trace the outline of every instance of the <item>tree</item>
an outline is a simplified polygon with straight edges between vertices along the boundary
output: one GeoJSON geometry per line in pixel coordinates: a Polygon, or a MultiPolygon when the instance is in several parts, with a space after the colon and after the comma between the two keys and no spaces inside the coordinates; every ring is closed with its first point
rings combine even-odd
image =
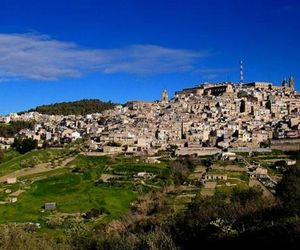
{"type": "Polygon", "coordinates": [[[206,158],[202,160],[202,164],[206,167],[208,168],[212,166],[211,165],[213,164],[213,162],[211,158],[206,159],[208,158],[206,158]]]}
{"type": "Polygon", "coordinates": [[[173,175],[175,185],[180,185],[184,183],[187,178],[189,174],[189,170],[187,166],[182,163],[178,161],[176,161],[172,163],[171,162],[170,169],[173,175]]]}
{"type": "Polygon", "coordinates": [[[189,156],[186,156],[182,157],[178,160],[188,168],[190,172],[193,172],[195,170],[196,166],[197,159],[195,157],[189,156]]]}
{"type": "Polygon", "coordinates": [[[83,100],[71,102],[65,102],[48,105],[39,106],[34,109],[28,111],[36,111],[43,114],[54,115],[85,115],[95,113],[99,113],[105,110],[112,109],[116,105],[109,101],[110,102],[104,102],[100,100],[96,99],[83,99],[83,100]]]}
{"type": "Polygon", "coordinates": [[[107,146],[116,147],[120,147],[123,145],[119,143],[114,141],[109,141],[107,144],[107,146]]]}
{"type": "Polygon", "coordinates": [[[6,137],[4,138],[13,137],[21,130],[24,129],[33,129],[34,125],[34,122],[20,121],[13,121],[6,125],[0,126],[0,137],[6,137]]]}
{"type": "Polygon", "coordinates": [[[178,147],[177,145],[170,145],[170,148],[169,146],[168,150],[173,158],[174,156],[175,158],[176,149],[177,151],[178,147]]]}
{"type": "Polygon", "coordinates": [[[0,147],[0,164],[4,159],[4,152],[0,147]]]}
{"type": "Polygon", "coordinates": [[[278,160],[280,161],[276,161],[273,166],[274,168],[278,168],[277,167],[281,169],[282,170],[286,170],[287,166],[287,162],[284,160],[278,160]]]}
{"type": "Polygon", "coordinates": [[[32,150],[37,148],[38,143],[37,140],[34,140],[30,138],[24,139],[16,138],[12,146],[16,148],[16,149],[19,153],[24,154],[32,150]]]}
{"type": "Polygon", "coordinates": [[[292,214],[300,214],[300,168],[298,167],[289,167],[286,172],[285,171],[282,179],[278,184],[276,188],[277,193],[287,211],[288,212],[292,214]]]}
{"type": "Polygon", "coordinates": [[[262,190],[260,187],[251,187],[248,189],[241,189],[237,187],[236,186],[233,190],[231,199],[233,203],[233,201],[240,202],[243,204],[244,204],[249,201],[254,201],[254,202],[261,198],[262,196],[263,191],[262,190]]]}

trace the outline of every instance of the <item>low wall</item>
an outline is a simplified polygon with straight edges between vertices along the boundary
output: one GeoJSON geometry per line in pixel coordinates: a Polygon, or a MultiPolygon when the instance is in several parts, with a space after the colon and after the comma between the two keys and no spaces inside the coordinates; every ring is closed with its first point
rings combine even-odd
{"type": "Polygon", "coordinates": [[[221,152],[223,151],[217,148],[211,147],[193,148],[184,147],[182,148],[177,149],[175,154],[178,156],[183,155],[193,155],[202,156],[213,155],[221,152]]]}
{"type": "Polygon", "coordinates": [[[300,151],[300,139],[280,139],[276,140],[271,140],[270,142],[271,148],[272,150],[277,149],[275,150],[290,151],[300,151]]]}
{"type": "Polygon", "coordinates": [[[260,148],[244,147],[239,147],[235,148],[228,148],[228,152],[270,152],[273,151],[269,148],[260,148]]]}

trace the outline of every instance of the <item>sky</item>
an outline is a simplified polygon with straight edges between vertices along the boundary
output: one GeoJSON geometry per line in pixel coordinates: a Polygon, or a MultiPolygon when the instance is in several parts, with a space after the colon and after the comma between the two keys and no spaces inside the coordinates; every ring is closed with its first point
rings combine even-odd
{"type": "Polygon", "coordinates": [[[162,92],[166,88],[172,97],[174,92],[183,88],[192,87],[203,82],[239,81],[239,61],[243,58],[245,82],[258,81],[269,81],[279,84],[291,75],[295,76],[296,88],[300,91],[300,0],[294,0],[129,0],[1,0],[0,5],[0,114],[23,111],[41,104],[96,98],[106,101],[110,100],[117,103],[124,103],[131,100],[159,100],[162,92]]]}

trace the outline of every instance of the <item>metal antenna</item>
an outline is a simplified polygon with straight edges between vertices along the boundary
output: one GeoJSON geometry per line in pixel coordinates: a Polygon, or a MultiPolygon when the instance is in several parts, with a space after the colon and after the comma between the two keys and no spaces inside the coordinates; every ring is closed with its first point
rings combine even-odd
{"type": "Polygon", "coordinates": [[[244,81],[244,77],[243,66],[243,62],[244,61],[240,60],[240,85],[243,85],[244,81]]]}

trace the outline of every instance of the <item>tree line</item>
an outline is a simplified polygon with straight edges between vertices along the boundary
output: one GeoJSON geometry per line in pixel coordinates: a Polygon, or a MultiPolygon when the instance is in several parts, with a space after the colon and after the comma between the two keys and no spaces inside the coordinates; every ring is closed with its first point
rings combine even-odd
{"type": "Polygon", "coordinates": [[[53,115],[85,115],[95,113],[99,113],[105,110],[113,108],[116,105],[110,101],[106,102],[96,99],[83,99],[83,100],[71,102],[67,102],[57,103],[49,105],[45,105],[39,106],[34,109],[29,110],[29,112],[38,112],[42,114],[53,115]]]}

